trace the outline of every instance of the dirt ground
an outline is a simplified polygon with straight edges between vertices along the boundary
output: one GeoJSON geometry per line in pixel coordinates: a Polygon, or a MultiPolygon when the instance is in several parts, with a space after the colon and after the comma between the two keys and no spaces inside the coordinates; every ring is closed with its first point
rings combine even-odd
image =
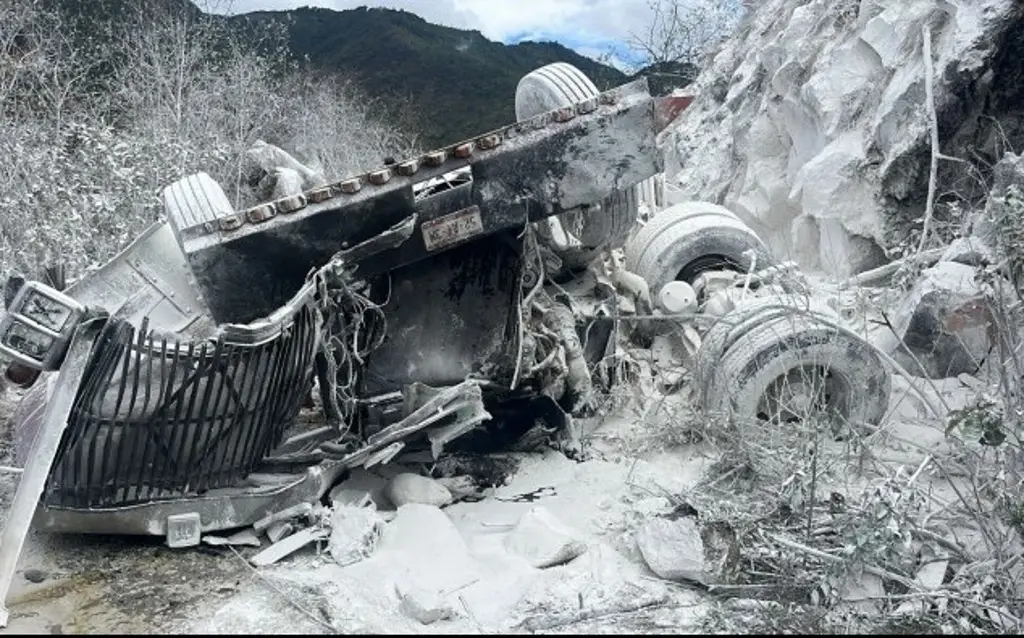
{"type": "MultiPolygon", "coordinates": [[[[163,539],[30,533],[8,600],[10,623],[4,633],[135,633],[200,632],[225,633],[439,632],[520,631],[541,621],[551,632],[640,633],[676,632],[695,626],[707,604],[696,589],[657,580],[646,568],[628,532],[650,515],[670,509],[670,503],[657,489],[680,493],[698,481],[715,454],[696,446],[631,455],[623,453],[643,431],[628,418],[610,418],[584,423],[592,458],[580,464],[557,452],[505,455],[519,464],[510,482],[481,501],[455,503],[444,510],[465,542],[466,552],[436,566],[418,563],[416,556],[434,553],[434,542],[415,538],[405,559],[383,565],[339,568],[324,550],[308,548],[268,568],[254,569],[242,558],[258,550],[203,546],[174,550],[163,545],[163,539]],[[494,551],[497,541],[529,508],[543,506],[579,531],[588,544],[587,560],[545,570],[509,570],[507,558],[494,551]],[[414,572],[447,571],[456,579],[452,564],[472,562],[460,597],[464,605],[452,620],[424,626],[401,615],[388,589],[414,572]],[[636,602],[637,610],[607,614],[623,595],[636,602]]],[[[359,480],[379,485],[403,467],[388,466],[359,480]]],[[[9,389],[2,406],[5,425],[20,393],[9,389]]],[[[3,475],[4,511],[14,493],[14,476],[3,475]]]]}

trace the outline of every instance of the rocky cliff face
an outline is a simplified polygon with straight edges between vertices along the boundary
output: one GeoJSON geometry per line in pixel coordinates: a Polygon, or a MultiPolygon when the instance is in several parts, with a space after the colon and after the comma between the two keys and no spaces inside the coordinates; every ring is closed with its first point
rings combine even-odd
{"type": "Polygon", "coordinates": [[[781,258],[796,259],[806,269],[843,275],[873,266],[916,244],[925,207],[931,151],[925,81],[923,26],[930,30],[941,152],[970,162],[943,160],[939,174],[937,219],[949,222],[944,229],[965,222],[962,204],[987,193],[988,169],[1007,151],[1024,146],[1024,3],[1020,0],[766,0],[752,8],[739,32],[713,56],[692,88],[698,97],[672,130],[670,172],[688,197],[716,202],[731,208],[753,227],[781,258]]]}

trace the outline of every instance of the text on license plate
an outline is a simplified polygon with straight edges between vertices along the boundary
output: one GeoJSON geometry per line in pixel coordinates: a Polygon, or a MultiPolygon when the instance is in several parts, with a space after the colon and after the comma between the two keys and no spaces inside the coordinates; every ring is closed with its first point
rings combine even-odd
{"type": "Polygon", "coordinates": [[[426,250],[432,251],[447,247],[484,232],[479,207],[475,205],[424,223],[422,229],[426,250]]]}

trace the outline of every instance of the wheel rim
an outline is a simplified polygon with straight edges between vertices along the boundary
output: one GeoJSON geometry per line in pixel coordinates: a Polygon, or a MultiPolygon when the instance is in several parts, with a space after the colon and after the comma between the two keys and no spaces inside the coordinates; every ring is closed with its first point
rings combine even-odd
{"type": "Polygon", "coordinates": [[[747,272],[736,261],[721,255],[707,255],[694,260],[689,263],[680,270],[675,279],[693,285],[699,275],[705,272],[719,270],[729,270],[742,273],[747,272]]]}
{"type": "Polygon", "coordinates": [[[799,423],[811,418],[825,418],[835,420],[843,420],[848,416],[852,388],[847,379],[826,366],[818,365],[804,365],[793,368],[769,383],[764,392],[759,403],[758,419],[775,423],[799,423]]]}

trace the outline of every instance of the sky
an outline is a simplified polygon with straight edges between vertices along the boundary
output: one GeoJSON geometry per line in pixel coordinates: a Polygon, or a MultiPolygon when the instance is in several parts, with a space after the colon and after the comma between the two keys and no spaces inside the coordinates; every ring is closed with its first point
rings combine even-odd
{"type": "Polygon", "coordinates": [[[477,30],[491,40],[512,44],[524,40],[554,40],[591,58],[611,53],[611,63],[622,66],[639,61],[627,45],[631,35],[643,32],[650,18],[649,0],[199,0],[195,3],[202,7],[205,1],[217,12],[243,13],[260,10],[286,10],[306,6],[314,6],[342,10],[365,6],[401,9],[414,13],[433,23],[468,30],[477,30]]]}

